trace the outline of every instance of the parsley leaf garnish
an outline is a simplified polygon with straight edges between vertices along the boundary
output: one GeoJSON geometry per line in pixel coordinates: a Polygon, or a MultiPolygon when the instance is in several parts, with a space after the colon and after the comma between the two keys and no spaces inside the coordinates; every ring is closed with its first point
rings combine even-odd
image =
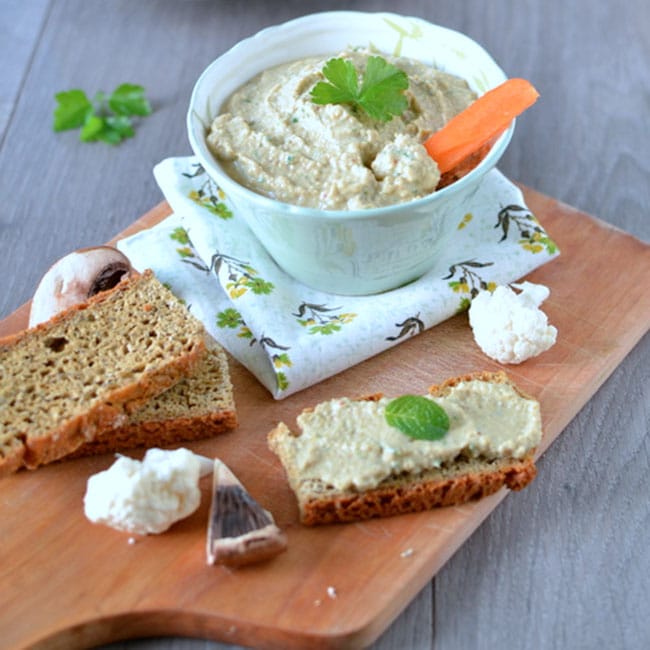
{"type": "Polygon", "coordinates": [[[144,94],[144,87],[131,84],[122,84],[114,90],[112,94],[108,99],[108,104],[112,111],[118,115],[125,116],[145,116],[151,114],[151,108],[149,103],[144,94]]]}
{"type": "Polygon", "coordinates": [[[80,139],[84,142],[102,141],[113,145],[118,144],[124,139],[133,136],[135,132],[131,117],[148,115],[153,111],[144,93],[144,87],[132,84],[121,84],[109,96],[99,91],[91,101],[83,90],[75,89],[58,93],[54,96],[57,102],[54,112],[53,131],[58,132],[65,130],[80,128],[80,139]]]}
{"type": "Polygon", "coordinates": [[[317,104],[349,104],[364,111],[372,118],[379,121],[386,122],[402,113],[408,107],[408,101],[403,92],[408,88],[409,82],[406,73],[379,56],[372,56],[368,58],[360,89],[356,68],[350,61],[338,58],[328,60],[322,71],[328,82],[318,82],[311,91],[312,101],[317,104]]]}
{"type": "Polygon", "coordinates": [[[92,105],[85,93],[81,90],[77,89],[58,93],[54,96],[58,104],[54,112],[54,123],[53,127],[55,131],[59,131],[82,127],[90,110],[92,112],[92,105]]]}

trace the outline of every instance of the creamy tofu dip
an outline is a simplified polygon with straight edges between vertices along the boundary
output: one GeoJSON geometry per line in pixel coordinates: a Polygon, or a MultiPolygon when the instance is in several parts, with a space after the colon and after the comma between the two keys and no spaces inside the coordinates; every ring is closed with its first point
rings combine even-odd
{"type": "MultiPolygon", "coordinates": [[[[208,146],[230,176],[253,191],[292,204],[330,210],[347,210],[377,207],[400,203],[423,197],[435,191],[440,175],[437,165],[429,156],[422,144],[426,138],[477,98],[464,80],[411,59],[381,55],[388,61],[405,72],[410,84],[405,93],[409,106],[402,115],[387,122],[375,121],[364,113],[346,105],[317,105],[312,100],[310,94],[316,83],[324,80],[322,69],[331,56],[309,58],[281,65],[265,71],[237,90],[226,102],[207,135],[208,146]]],[[[351,61],[359,73],[365,70],[366,60],[375,53],[354,49],[334,55],[351,61]]]]}
{"type": "Polygon", "coordinates": [[[449,417],[450,428],[443,438],[433,441],[412,439],[386,422],[385,412],[389,397],[374,401],[340,398],[321,403],[312,410],[303,412],[297,420],[301,433],[291,439],[297,470],[303,479],[318,479],[341,490],[350,489],[364,490],[374,487],[384,479],[404,473],[415,475],[428,469],[441,467],[445,463],[452,463],[460,456],[488,461],[501,458],[525,459],[539,445],[542,435],[539,401],[522,396],[511,384],[478,380],[462,381],[448,390],[443,396],[429,397],[442,407],[449,417]]]}

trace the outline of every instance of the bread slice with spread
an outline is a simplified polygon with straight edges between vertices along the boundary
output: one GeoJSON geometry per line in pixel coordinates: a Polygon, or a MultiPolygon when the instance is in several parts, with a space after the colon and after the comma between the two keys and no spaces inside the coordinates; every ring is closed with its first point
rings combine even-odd
{"type": "Polygon", "coordinates": [[[268,434],[269,446],[280,458],[297,499],[302,523],[309,525],[356,521],[420,511],[440,506],[457,505],[492,494],[503,487],[519,491],[535,478],[534,453],[542,437],[539,403],[518,389],[503,372],[481,372],[453,378],[431,388],[426,398],[434,401],[448,415],[448,430],[436,440],[411,438],[387,420],[386,411],[392,400],[381,395],[358,399],[340,398],[327,401],[302,412],[297,419],[298,431],[292,431],[282,422],[268,434]]]}

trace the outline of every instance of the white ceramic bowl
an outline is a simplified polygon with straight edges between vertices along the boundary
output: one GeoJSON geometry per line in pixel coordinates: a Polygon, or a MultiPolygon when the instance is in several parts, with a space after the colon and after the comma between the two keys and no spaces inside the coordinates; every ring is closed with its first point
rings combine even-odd
{"type": "Polygon", "coordinates": [[[309,15],[262,31],[242,41],[210,64],[199,78],[192,93],[187,119],[188,134],[192,149],[206,171],[227,194],[233,205],[280,267],[304,284],[327,292],[354,295],[372,294],[395,288],[419,277],[432,267],[439,252],[445,248],[463,212],[463,205],[486,173],[495,166],[511,138],[515,123],[501,136],[478,166],[456,182],[426,197],[402,204],[373,209],[328,211],[291,205],[258,194],[240,185],[225,172],[207,147],[205,135],[226,99],[244,83],[265,69],[281,63],[315,55],[333,55],[349,46],[372,46],[382,52],[410,57],[464,78],[478,95],[504,81],[505,74],[481,46],[464,35],[419,19],[392,14],[335,11],[309,15]]]}

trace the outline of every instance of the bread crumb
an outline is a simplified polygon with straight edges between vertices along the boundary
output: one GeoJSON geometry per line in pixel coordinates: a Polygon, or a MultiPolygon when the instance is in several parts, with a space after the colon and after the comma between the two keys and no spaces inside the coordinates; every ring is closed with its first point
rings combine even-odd
{"type": "Polygon", "coordinates": [[[412,556],[414,553],[414,552],[413,548],[408,548],[406,549],[400,553],[400,557],[405,558],[412,556]]]}
{"type": "Polygon", "coordinates": [[[129,537],[128,540],[128,544],[131,545],[135,545],[137,542],[136,538],[132,537],[129,537]]]}
{"type": "Polygon", "coordinates": [[[336,599],[337,597],[337,592],[334,586],[328,586],[327,589],[327,594],[330,599],[336,599]]]}
{"type": "Polygon", "coordinates": [[[313,604],[317,607],[321,606],[322,602],[321,599],[316,599],[313,604]]]}

